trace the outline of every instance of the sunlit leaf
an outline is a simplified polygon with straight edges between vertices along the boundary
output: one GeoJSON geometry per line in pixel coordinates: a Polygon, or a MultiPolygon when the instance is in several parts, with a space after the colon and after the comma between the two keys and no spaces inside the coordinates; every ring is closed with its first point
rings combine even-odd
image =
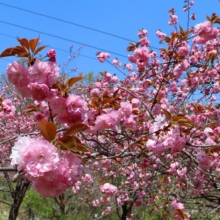
{"type": "Polygon", "coordinates": [[[52,122],[47,122],[47,121],[43,119],[44,120],[39,121],[38,123],[38,127],[40,131],[44,138],[50,142],[54,140],[56,136],[56,125],[52,122]]]}
{"type": "Polygon", "coordinates": [[[31,39],[29,42],[30,47],[32,52],[34,53],[34,52],[39,41],[39,37],[35,39],[31,39]]]}
{"type": "Polygon", "coordinates": [[[33,105],[29,105],[26,110],[26,112],[30,112],[28,113],[32,112],[37,111],[40,109],[38,107],[33,105]]]}
{"type": "Polygon", "coordinates": [[[27,48],[25,49],[29,50],[29,41],[25,38],[20,39],[18,36],[17,39],[20,43],[22,47],[27,48]]]}
{"type": "Polygon", "coordinates": [[[171,120],[169,119],[171,119],[171,116],[170,111],[169,113],[166,109],[162,108],[161,108],[165,115],[166,115],[167,119],[171,120]]]}
{"type": "Polygon", "coordinates": [[[35,50],[34,55],[38,54],[40,51],[47,47],[48,46],[41,46],[39,47],[38,47],[36,51],[35,50]]]}
{"type": "Polygon", "coordinates": [[[87,125],[80,123],[76,123],[78,124],[75,124],[68,129],[65,133],[64,136],[72,136],[77,133],[80,132],[87,130],[89,127],[87,125]]]}
{"type": "Polygon", "coordinates": [[[69,79],[66,80],[64,84],[67,86],[71,87],[72,85],[79,81],[83,79],[83,77],[81,76],[77,77],[73,77],[69,79]]]}

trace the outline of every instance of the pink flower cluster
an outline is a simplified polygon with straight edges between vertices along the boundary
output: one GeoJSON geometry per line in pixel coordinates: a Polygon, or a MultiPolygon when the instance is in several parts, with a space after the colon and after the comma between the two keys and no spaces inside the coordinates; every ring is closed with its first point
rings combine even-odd
{"type": "Polygon", "coordinates": [[[174,25],[178,23],[178,17],[177,16],[172,14],[172,13],[169,14],[170,20],[168,23],[170,25],[174,25]]]}
{"type": "Polygon", "coordinates": [[[59,68],[55,63],[51,62],[44,62],[40,60],[36,60],[33,65],[27,68],[22,64],[19,63],[15,61],[7,66],[7,75],[9,80],[16,88],[19,93],[24,97],[31,97],[35,100],[40,101],[46,100],[48,98],[53,94],[50,88],[57,80],[59,75],[59,68]]]}
{"type": "Polygon", "coordinates": [[[81,160],[74,155],[70,152],[59,153],[57,149],[54,145],[43,139],[35,139],[28,136],[19,137],[17,141],[12,148],[12,152],[10,156],[11,161],[11,165],[16,165],[19,171],[24,171],[26,176],[29,180],[33,182],[33,187],[44,197],[56,197],[66,190],[74,185],[78,180],[82,170],[81,160]]]}
{"type": "Polygon", "coordinates": [[[205,21],[205,22],[198,24],[195,26],[194,33],[198,35],[194,38],[193,42],[199,44],[204,44],[208,41],[214,39],[218,36],[219,32],[219,30],[217,28],[213,27],[211,22],[209,21],[205,21]]]}
{"type": "Polygon", "coordinates": [[[97,55],[98,60],[102,63],[108,58],[110,58],[110,57],[109,53],[101,52],[97,55]]]}
{"type": "Polygon", "coordinates": [[[65,123],[69,125],[71,125],[75,123],[80,123],[84,120],[86,109],[86,103],[82,100],[80,96],[73,94],[72,94],[67,97],[69,98],[65,98],[61,96],[56,96],[52,98],[49,102],[54,114],[58,115],[57,116],[58,121],[61,123],[65,123]]]}
{"type": "Polygon", "coordinates": [[[118,191],[117,187],[109,183],[105,183],[105,184],[100,186],[100,188],[101,192],[110,196],[112,196],[116,195],[118,191]]]}
{"type": "Polygon", "coordinates": [[[5,100],[4,99],[0,105],[0,117],[8,119],[10,118],[14,118],[15,108],[11,101],[12,100],[6,99],[5,100]]]}

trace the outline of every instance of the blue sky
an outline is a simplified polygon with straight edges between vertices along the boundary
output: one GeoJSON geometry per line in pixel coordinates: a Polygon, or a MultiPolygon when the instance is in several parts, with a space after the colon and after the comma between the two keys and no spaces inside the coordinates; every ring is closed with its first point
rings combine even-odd
{"type": "MultiPolygon", "coordinates": [[[[155,1],[140,0],[136,1],[132,0],[68,0],[58,1],[44,0],[33,1],[23,0],[17,1],[7,0],[0,0],[0,9],[1,13],[0,20],[0,52],[9,47],[17,45],[16,36],[29,39],[38,37],[39,35],[42,41],[42,45],[49,45],[49,48],[53,48],[57,49],[57,62],[61,65],[68,60],[68,51],[70,46],[73,45],[73,50],[77,50],[81,44],[70,42],[71,40],[77,42],[117,53],[123,56],[111,54],[111,59],[117,57],[123,63],[128,63],[126,47],[129,45],[129,41],[107,35],[51,19],[3,5],[1,4],[6,4],[54,17],[109,33],[129,39],[135,42],[138,40],[137,34],[139,29],[143,28],[148,30],[148,38],[150,41],[150,45],[158,48],[162,46],[154,33],[159,29],[168,34],[174,29],[168,25],[169,17],[168,10],[174,7],[179,18],[179,24],[185,29],[187,25],[187,13],[183,11],[184,0],[153,0],[155,1]],[[21,26],[35,30],[35,32],[14,26],[13,25],[21,26]],[[42,32],[57,36],[57,38],[40,33],[38,32],[42,32]],[[59,37],[67,39],[68,40],[59,39],[59,37]],[[5,23],[11,23],[11,25],[5,23]]],[[[68,71],[77,65],[78,70],[71,75],[76,76],[80,72],[86,73],[92,71],[97,74],[106,70],[112,74],[116,73],[121,79],[123,76],[119,71],[107,63],[102,64],[97,61],[95,55],[100,50],[91,48],[86,45],[80,52],[82,55],[72,60],[67,68],[68,71]]],[[[190,13],[195,13],[197,18],[196,21],[190,21],[190,27],[196,24],[206,20],[206,16],[218,11],[220,4],[219,0],[212,0],[212,5],[204,0],[195,0],[195,4],[191,9],[190,13]]],[[[13,61],[13,57],[9,57],[4,59],[0,59],[0,73],[5,72],[7,66],[9,62],[13,61]]],[[[47,50],[43,50],[42,55],[46,54],[47,50]]]]}

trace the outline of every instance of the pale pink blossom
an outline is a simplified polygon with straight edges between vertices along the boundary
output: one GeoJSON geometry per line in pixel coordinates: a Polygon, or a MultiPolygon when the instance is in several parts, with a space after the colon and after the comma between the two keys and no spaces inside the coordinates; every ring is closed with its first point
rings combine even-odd
{"type": "Polygon", "coordinates": [[[49,197],[53,198],[58,196],[62,193],[67,189],[74,186],[77,182],[78,181],[82,171],[81,159],[80,159],[71,153],[66,151],[60,158],[59,166],[55,169],[46,173],[42,176],[38,178],[35,178],[33,182],[33,186],[37,192],[41,194],[41,196],[45,197],[49,197]]]}
{"type": "Polygon", "coordinates": [[[112,196],[116,195],[118,191],[117,187],[109,183],[105,183],[105,184],[100,186],[100,188],[101,192],[110,196],[112,196]]]}
{"type": "Polygon", "coordinates": [[[121,106],[119,110],[118,110],[122,115],[124,117],[129,117],[132,113],[132,107],[131,103],[127,101],[128,102],[121,102],[120,105],[121,106]]]}
{"type": "Polygon", "coordinates": [[[177,52],[179,56],[187,56],[189,52],[189,46],[187,42],[185,41],[183,41],[180,47],[179,47],[177,52]]]}
{"type": "Polygon", "coordinates": [[[181,203],[174,201],[172,203],[172,209],[175,210],[184,210],[184,205],[181,203]]]}
{"type": "Polygon", "coordinates": [[[24,87],[28,85],[29,81],[29,76],[28,72],[23,64],[19,64],[18,62],[14,61],[14,62],[8,65],[7,70],[7,75],[10,82],[11,83],[17,87],[24,87]]]}
{"type": "Polygon", "coordinates": [[[219,30],[217,28],[213,27],[211,22],[210,21],[206,21],[202,23],[196,25],[194,31],[197,36],[194,38],[193,42],[197,43],[198,44],[203,44],[207,42],[209,40],[216,38],[218,36],[219,30]]]}
{"type": "Polygon", "coordinates": [[[101,89],[95,88],[91,90],[90,93],[92,96],[96,96],[100,95],[101,91],[99,90],[101,89]]]}
{"type": "Polygon", "coordinates": [[[139,99],[135,98],[134,97],[131,101],[132,107],[137,108],[141,105],[141,103],[139,99]]]}
{"type": "Polygon", "coordinates": [[[121,65],[121,64],[117,58],[116,58],[112,60],[112,64],[116,66],[116,67],[120,67],[121,65]]]}
{"type": "Polygon", "coordinates": [[[46,85],[51,86],[57,81],[59,74],[59,68],[55,63],[49,62],[44,62],[40,60],[36,60],[33,66],[29,67],[28,72],[29,70],[29,74],[30,82],[36,83],[34,82],[36,82],[40,84],[48,84],[46,85]]]}
{"type": "Polygon", "coordinates": [[[103,114],[97,117],[95,123],[95,125],[93,129],[95,131],[103,131],[103,130],[111,128],[112,129],[116,129],[116,125],[118,125],[121,120],[121,114],[117,111],[113,111],[107,114],[103,114]]]}
{"type": "Polygon", "coordinates": [[[107,58],[111,58],[110,57],[109,53],[100,52],[97,56],[98,59],[102,64],[107,58]]]}
{"type": "Polygon", "coordinates": [[[126,66],[124,67],[126,67],[128,71],[132,71],[133,67],[132,64],[128,63],[124,65],[126,66]]]}
{"type": "Polygon", "coordinates": [[[147,33],[148,35],[148,31],[144,29],[140,29],[142,30],[139,30],[138,35],[139,38],[143,38],[146,37],[147,33]]]}
{"type": "Polygon", "coordinates": [[[111,207],[109,206],[105,208],[104,212],[102,212],[102,216],[105,216],[109,214],[111,210],[111,207]]]}
{"type": "Polygon", "coordinates": [[[170,21],[167,23],[170,25],[174,25],[178,23],[178,17],[177,16],[170,13],[169,15],[170,17],[170,21]]]}
{"type": "Polygon", "coordinates": [[[159,30],[157,31],[156,32],[157,37],[163,40],[166,36],[167,35],[159,30]]]}
{"type": "Polygon", "coordinates": [[[6,118],[13,118],[15,113],[15,106],[13,105],[11,100],[9,99],[4,99],[2,102],[2,110],[3,110],[2,114],[3,114],[2,116],[6,118]]]}

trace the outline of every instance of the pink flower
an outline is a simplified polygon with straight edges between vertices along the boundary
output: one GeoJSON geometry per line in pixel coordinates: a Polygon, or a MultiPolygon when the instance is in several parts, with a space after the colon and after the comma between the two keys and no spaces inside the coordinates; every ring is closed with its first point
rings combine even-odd
{"type": "Polygon", "coordinates": [[[192,20],[196,20],[196,14],[193,13],[190,17],[192,20]]]}
{"type": "Polygon", "coordinates": [[[178,23],[178,17],[176,15],[170,14],[169,13],[170,19],[171,20],[167,23],[170,25],[174,25],[178,23]]]}
{"type": "Polygon", "coordinates": [[[205,22],[198,24],[195,26],[195,31],[194,29],[195,34],[197,34],[198,35],[194,38],[193,42],[197,43],[198,44],[203,44],[207,42],[209,40],[213,39],[217,37],[219,32],[218,29],[213,27],[211,22],[209,21],[205,21],[205,22]]]}
{"type": "Polygon", "coordinates": [[[55,169],[58,165],[59,160],[57,148],[53,145],[45,140],[37,139],[32,142],[32,143],[26,151],[22,156],[22,161],[18,166],[19,169],[23,167],[29,178],[41,176],[47,172],[55,169]]]}
{"type": "Polygon", "coordinates": [[[7,75],[10,82],[17,87],[26,87],[29,82],[28,76],[28,72],[23,64],[19,64],[18,62],[14,61],[14,62],[8,65],[7,70],[7,75]]]}
{"type": "Polygon", "coordinates": [[[85,182],[89,183],[93,183],[93,180],[91,175],[89,174],[84,174],[86,175],[82,177],[82,180],[85,182]]]}
{"type": "Polygon", "coordinates": [[[126,101],[128,102],[121,102],[120,105],[121,106],[119,110],[118,111],[125,117],[129,117],[132,113],[132,104],[131,106],[130,102],[126,101]]]}
{"type": "Polygon", "coordinates": [[[151,132],[155,132],[159,130],[165,128],[163,127],[168,126],[168,124],[166,120],[166,116],[164,115],[157,115],[155,118],[155,123],[154,121],[153,125],[151,129],[150,128],[151,132]]]}
{"type": "Polygon", "coordinates": [[[14,105],[12,104],[11,100],[7,99],[6,99],[2,101],[2,105],[5,119],[6,118],[12,118],[14,117],[15,109],[14,105]]]}
{"type": "Polygon", "coordinates": [[[24,137],[19,136],[17,141],[15,143],[13,147],[12,148],[12,152],[9,158],[11,159],[11,164],[12,166],[20,164],[22,161],[22,157],[21,159],[22,153],[26,152],[25,151],[27,147],[28,148],[31,144],[33,140],[32,138],[28,136],[24,136],[24,137]]]}
{"type": "Polygon", "coordinates": [[[143,29],[141,29],[138,33],[138,37],[141,38],[147,37],[145,36],[148,34],[147,30],[143,29]]]}
{"type": "Polygon", "coordinates": [[[175,201],[173,201],[172,204],[172,209],[175,210],[184,210],[184,205],[181,203],[179,203],[175,201]]]}
{"type": "Polygon", "coordinates": [[[187,42],[183,41],[181,46],[179,47],[177,52],[179,56],[187,56],[189,52],[189,44],[188,46],[187,42]]]}
{"type": "Polygon", "coordinates": [[[117,187],[109,183],[105,183],[105,184],[100,186],[100,188],[101,192],[110,196],[112,196],[116,195],[118,191],[117,187]]]}
{"type": "Polygon", "coordinates": [[[166,34],[164,33],[159,30],[157,31],[156,32],[157,37],[158,37],[163,40],[166,36],[166,34]]]}
{"type": "Polygon", "coordinates": [[[102,82],[105,82],[110,83],[112,79],[112,77],[111,73],[107,72],[106,72],[102,80],[102,82]]]}
{"type": "Polygon", "coordinates": [[[97,56],[98,60],[103,63],[107,58],[110,58],[110,55],[108,53],[100,52],[97,56]]]}
{"type": "Polygon", "coordinates": [[[194,5],[194,1],[191,1],[190,4],[190,6],[193,6],[194,5]]]}
{"type": "Polygon", "coordinates": [[[40,101],[44,101],[49,95],[49,89],[47,85],[46,84],[30,83],[28,87],[29,87],[31,94],[32,98],[35,100],[40,101]]]}
{"type": "Polygon", "coordinates": [[[18,170],[24,170],[26,173],[29,179],[32,180],[36,177],[43,176],[45,173],[55,169],[58,165],[59,159],[59,157],[57,149],[54,145],[43,139],[33,139],[28,136],[26,137],[19,137],[17,142],[15,142],[15,144],[12,149],[12,153],[10,157],[12,159],[11,164],[14,165],[18,165],[18,170]]]}
{"type": "Polygon", "coordinates": [[[132,106],[133,107],[137,107],[138,108],[141,104],[140,100],[136,98],[134,98],[131,100],[132,106]]]}
{"type": "Polygon", "coordinates": [[[81,99],[81,97],[77,95],[73,94],[72,94],[67,98],[66,103],[66,107],[68,112],[71,113],[73,113],[77,110],[75,109],[80,109],[81,113],[84,109],[86,104],[85,103],[83,99],[81,99]]]}
{"type": "Polygon", "coordinates": [[[199,165],[202,169],[206,170],[210,168],[211,166],[211,160],[209,156],[203,151],[199,151],[196,156],[199,163],[199,165]]]}
{"type": "Polygon", "coordinates": [[[53,170],[45,174],[45,175],[35,179],[33,183],[33,186],[37,192],[38,192],[44,197],[51,197],[53,198],[58,196],[62,193],[67,189],[74,186],[75,182],[76,184],[79,179],[80,174],[81,176],[82,169],[81,160],[70,152],[66,151],[61,158],[59,164],[56,169],[53,170]]]}
{"type": "Polygon", "coordinates": [[[113,112],[107,114],[103,114],[97,117],[96,119],[94,128],[91,130],[96,131],[102,131],[106,129],[116,129],[116,126],[120,123],[121,119],[121,114],[117,111],[116,110],[112,111],[113,112]]]}
{"type": "Polygon", "coordinates": [[[49,103],[51,108],[53,112],[53,113],[61,115],[65,115],[67,111],[66,110],[66,98],[65,98],[61,96],[56,96],[52,98],[49,103]]]}
{"type": "Polygon", "coordinates": [[[51,86],[57,81],[59,74],[59,68],[55,63],[49,62],[44,62],[40,60],[36,60],[33,66],[29,67],[30,81],[30,82],[42,84],[47,84],[45,85],[51,86]]]}
{"type": "Polygon", "coordinates": [[[116,67],[120,67],[121,65],[121,64],[117,58],[115,58],[114,60],[113,58],[112,64],[116,66],[116,67]]]}
{"type": "Polygon", "coordinates": [[[99,96],[101,92],[98,88],[95,88],[91,90],[90,93],[92,96],[99,96]]]}
{"type": "Polygon", "coordinates": [[[134,120],[134,116],[132,115],[129,116],[131,117],[125,118],[123,123],[125,126],[134,130],[137,128],[136,121],[134,120]]]}
{"type": "Polygon", "coordinates": [[[109,214],[111,210],[111,207],[109,206],[105,208],[104,212],[102,212],[102,216],[105,216],[109,214]]]}
{"type": "Polygon", "coordinates": [[[132,64],[128,63],[124,66],[126,67],[128,71],[132,71],[133,68],[132,64]]]}
{"type": "Polygon", "coordinates": [[[54,49],[50,49],[49,51],[48,49],[47,56],[50,57],[55,57],[56,55],[56,51],[54,49]]]}
{"type": "Polygon", "coordinates": [[[56,51],[54,49],[50,49],[49,51],[48,49],[47,56],[49,57],[49,61],[52,62],[56,62],[56,51]]]}
{"type": "Polygon", "coordinates": [[[150,43],[148,39],[147,41],[147,38],[141,38],[139,41],[139,42],[142,47],[144,46],[148,47],[146,46],[149,46],[150,43]]]}

